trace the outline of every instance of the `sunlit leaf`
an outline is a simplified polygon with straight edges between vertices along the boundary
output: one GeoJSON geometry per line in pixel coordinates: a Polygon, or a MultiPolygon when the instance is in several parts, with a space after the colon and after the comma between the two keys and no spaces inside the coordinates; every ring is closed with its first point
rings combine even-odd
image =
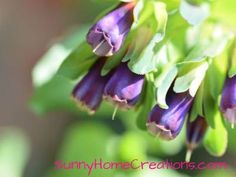
{"type": "Polygon", "coordinates": [[[184,19],[185,18],[191,25],[195,25],[199,24],[205,20],[210,14],[210,9],[208,4],[207,3],[203,3],[199,5],[195,5],[191,4],[185,0],[181,0],[180,12],[184,19]]]}
{"type": "Polygon", "coordinates": [[[195,68],[186,74],[177,78],[174,85],[174,91],[177,93],[181,93],[185,92],[189,90],[190,95],[193,97],[194,97],[197,91],[201,84],[201,83],[205,76],[205,74],[208,68],[208,63],[206,62],[201,62],[203,63],[199,66],[195,68]]]}
{"type": "Polygon", "coordinates": [[[204,141],[204,145],[206,149],[211,155],[216,156],[222,156],[225,152],[227,147],[228,141],[227,131],[226,130],[223,123],[222,118],[219,112],[217,112],[214,117],[215,125],[216,125],[214,129],[210,127],[205,137],[204,141]]]}
{"type": "Polygon", "coordinates": [[[166,109],[168,109],[168,106],[166,102],[166,96],[170,88],[178,73],[178,71],[177,67],[173,67],[169,72],[163,79],[161,82],[162,83],[158,86],[157,93],[157,102],[160,107],[166,109]]]}
{"type": "Polygon", "coordinates": [[[51,80],[56,73],[58,69],[62,63],[67,57],[75,48],[77,46],[84,40],[84,37],[89,27],[85,26],[81,26],[78,31],[73,32],[62,38],[64,38],[62,41],[55,44],[51,47],[48,51],[38,62],[34,68],[32,72],[33,83],[35,87],[41,86],[51,80]]]}

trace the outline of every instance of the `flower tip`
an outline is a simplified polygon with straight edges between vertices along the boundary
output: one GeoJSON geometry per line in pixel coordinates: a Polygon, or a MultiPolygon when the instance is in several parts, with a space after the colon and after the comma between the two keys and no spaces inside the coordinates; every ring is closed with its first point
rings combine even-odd
{"type": "Polygon", "coordinates": [[[187,149],[186,156],[185,155],[185,160],[186,162],[190,162],[191,161],[192,153],[193,152],[192,149],[187,149]]]}
{"type": "Polygon", "coordinates": [[[89,115],[94,115],[96,111],[88,106],[87,104],[82,101],[78,99],[72,94],[71,99],[76,103],[77,107],[78,107],[82,110],[86,111],[89,115]]]}
{"type": "Polygon", "coordinates": [[[148,122],[146,125],[149,133],[157,137],[157,136],[164,140],[170,141],[171,140],[175,139],[175,136],[173,136],[172,132],[163,126],[161,125],[159,125],[154,122],[148,122]]]}
{"type": "Polygon", "coordinates": [[[105,94],[103,95],[103,99],[115,106],[119,108],[124,110],[128,110],[132,108],[133,107],[126,102],[128,101],[124,99],[120,99],[117,95],[112,96],[105,94]]]}
{"type": "Polygon", "coordinates": [[[233,122],[231,125],[232,130],[233,129],[234,129],[235,126],[233,122]]]}
{"type": "Polygon", "coordinates": [[[231,125],[233,128],[235,123],[236,125],[236,109],[230,109],[228,108],[223,114],[226,119],[230,124],[231,122],[231,125]]]}
{"type": "Polygon", "coordinates": [[[93,49],[93,53],[94,53],[98,56],[102,56],[106,57],[114,55],[113,54],[114,47],[111,42],[111,39],[106,32],[102,32],[104,31],[97,29],[99,28],[92,28],[89,32],[87,36],[87,42],[91,45],[93,49]]]}
{"type": "Polygon", "coordinates": [[[136,3],[132,1],[133,2],[121,3],[117,7],[111,11],[107,14],[95,24],[92,26],[87,35],[87,41],[91,46],[93,49],[93,51],[96,55],[101,56],[111,56],[116,53],[118,52],[125,40],[130,30],[133,23],[133,9],[136,3]]]}
{"type": "Polygon", "coordinates": [[[115,119],[115,117],[117,113],[119,107],[117,106],[116,106],[113,112],[112,117],[113,122],[115,119]]]}

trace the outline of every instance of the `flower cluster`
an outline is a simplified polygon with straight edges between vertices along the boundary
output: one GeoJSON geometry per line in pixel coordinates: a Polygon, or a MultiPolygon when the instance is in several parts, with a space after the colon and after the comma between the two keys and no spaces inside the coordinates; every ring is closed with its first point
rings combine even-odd
{"type": "Polygon", "coordinates": [[[130,71],[126,63],[122,63],[111,71],[105,76],[101,76],[101,71],[105,62],[106,58],[113,55],[118,52],[122,45],[132,25],[133,21],[133,10],[135,6],[135,2],[128,3],[121,3],[117,7],[102,18],[96,24],[92,26],[87,35],[87,41],[91,46],[95,54],[104,58],[99,58],[97,62],[91,68],[87,75],[81,80],[75,88],[73,92],[73,97],[79,105],[81,105],[91,113],[94,113],[102,102],[102,98],[111,102],[121,108],[129,109],[133,107],[138,101],[140,97],[144,83],[144,75],[139,75],[134,73],[130,71]]]}
{"type": "MultiPolygon", "coordinates": [[[[127,110],[134,108],[138,105],[144,109],[148,109],[146,117],[146,126],[148,133],[165,140],[173,140],[178,136],[186,120],[187,120],[187,136],[186,140],[189,153],[199,145],[207,131],[209,126],[206,120],[210,118],[207,112],[210,108],[205,103],[210,100],[216,103],[217,98],[221,94],[212,96],[211,87],[204,77],[211,78],[213,74],[209,72],[214,70],[214,61],[220,52],[218,47],[215,41],[220,41],[216,35],[211,33],[209,39],[214,40],[212,45],[205,45],[207,40],[199,44],[195,43],[196,47],[192,49],[184,62],[175,65],[177,71],[169,75],[160,83],[156,84],[161,74],[156,69],[158,65],[159,59],[164,61],[165,55],[161,55],[164,49],[169,48],[168,44],[157,45],[161,40],[167,43],[172,40],[173,36],[164,41],[162,36],[167,30],[169,37],[175,32],[166,29],[166,22],[165,13],[160,14],[153,9],[150,19],[159,20],[159,23],[153,24],[148,21],[138,22],[134,25],[135,20],[134,13],[137,3],[136,1],[131,1],[121,3],[114,9],[109,12],[90,28],[87,35],[87,42],[91,50],[97,57],[97,59],[86,75],[79,82],[74,89],[72,94],[73,98],[79,105],[90,113],[95,113],[103,100],[111,102],[117,107],[127,110]],[[153,85],[155,91],[163,90],[163,96],[157,94],[157,98],[141,98],[142,93],[147,91],[145,88],[146,79],[149,74],[154,74],[153,85]],[[119,55],[119,62],[105,75],[101,74],[106,62],[113,59],[112,56],[118,55],[124,45],[126,47],[121,55],[119,55]],[[143,101],[148,99],[156,101],[147,108],[143,101]],[[204,91],[199,91],[200,85],[208,85],[204,91]],[[147,29],[148,33],[141,36],[139,34],[147,29]],[[131,57],[133,60],[129,63],[133,64],[132,70],[128,61],[131,57]],[[131,38],[126,44],[126,41],[130,33],[131,38]],[[136,28],[140,23],[145,27],[136,28]],[[165,99],[160,101],[160,97],[165,97],[165,99]],[[163,106],[162,102],[166,102],[166,106],[163,106]],[[191,113],[196,113],[195,118],[191,113]],[[141,72],[133,72],[139,70],[141,72]],[[196,101],[198,105],[196,109],[196,101]],[[190,119],[192,116],[194,120],[190,119]]],[[[221,99],[220,110],[227,121],[236,125],[236,75],[226,77],[221,99]]],[[[168,62],[177,62],[175,56],[171,56],[173,60],[161,63],[163,71],[167,68],[168,62]]],[[[155,6],[164,11],[164,5],[158,6],[154,1],[155,6]]],[[[223,78],[221,82],[224,83],[226,71],[223,78]]],[[[225,43],[225,49],[227,45],[228,38],[225,43]]],[[[226,68],[225,71],[229,70],[231,68],[226,68]]]]}

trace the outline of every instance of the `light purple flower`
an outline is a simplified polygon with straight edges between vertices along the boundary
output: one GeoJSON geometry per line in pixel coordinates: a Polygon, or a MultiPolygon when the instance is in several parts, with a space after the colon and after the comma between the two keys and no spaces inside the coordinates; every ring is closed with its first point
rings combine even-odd
{"type": "Polygon", "coordinates": [[[235,76],[231,78],[227,78],[223,89],[221,101],[221,106],[220,104],[221,110],[224,116],[230,123],[235,124],[236,124],[236,76],[235,76]]]}
{"type": "Polygon", "coordinates": [[[106,85],[104,91],[104,98],[109,101],[113,102],[121,108],[129,109],[133,107],[138,101],[140,97],[142,90],[144,82],[144,75],[138,75],[129,70],[127,63],[121,63],[115,71],[106,85]]]}
{"type": "Polygon", "coordinates": [[[89,31],[87,35],[87,42],[92,46],[93,50],[94,53],[99,56],[111,56],[119,50],[127,35],[130,30],[131,26],[133,22],[133,10],[135,5],[134,1],[129,3],[122,3],[116,8],[110,12],[97,22],[89,31]]]}
{"type": "Polygon", "coordinates": [[[72,93],[73,99],[77,102],[80,107],[86,110],[91,114],[95,113],[95,112],[101,103],[102,101],[102,97],[105,85],[111,76],[109,74],[105,76],[101,76],[101,70],[105,62],[105,59],[99,59],[92,67],[86,76],[77,84],[72,93]]]}
{"type": "Polygon", "coordinates": [[[167,95],[167,103],[169,107],[168,109],[163,109],[157,105],[153,108],[149,116],[149,118],[147,124],[148,131],[155,136],[158,136],[163,139],[167,140],[171,140],[175,138],[180,132],[183,126],[183,124],[194,99],[192,98],[188,92],[180,93],[175,93],[174,94],[173,89],[170,89],[167,95]]]}

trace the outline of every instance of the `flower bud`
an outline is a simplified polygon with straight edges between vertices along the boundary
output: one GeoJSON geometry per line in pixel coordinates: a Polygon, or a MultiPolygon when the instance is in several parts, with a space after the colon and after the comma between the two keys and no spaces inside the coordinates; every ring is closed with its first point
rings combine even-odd
{"type": "Polygon", "coordinates": [[[236,124],[236,76],[235,76],[231,78],[227,78],[224,86],[222,94],[221,103],[220,108],[221,106],[221,111],[226,119],[233,125],[236,124]]]}
{"type": "Polygon", "coordinates": [[[72,95],[73,99],[77,102],[80,107],[86,110],[91,114],[95,113],[95,112],[101,103],[102,101],[102,97],[105,85],[109,79],[109,74],[105,76],[101,76],[101,70],[105,62],[105,59],[99,59],[92,67],[86,76],[77,84],[72,93],[72,95]]]}
{"type": "Polygon", "coordinates": [[[167,140],[171,140],[175,138],[180,132],[183,126],[184,121],[192,104],[193,100],[193,98],[188,92],[180,93],[176,93],[171,89],[170,89],[167,95],[167,103],[169,107],[168,109],[164,109],[162,108],[158,105],[154,106],[149,116],[149,121],[148,119],[147,127],[150,133],[163,139],[167,140]]]}
{"type": "Polygon", "coordinates": [[[127,35],[130,30],[131,26],[133,22],[133,10],[135,5],[134,1],[129,3],[122,3],[116,8],[112,11],[110,12],[97,22],[89,31],[87,35],[87,42],[92,46],[93,50],[94,53],[99,56],[111,56],[119,50],[127,35]]]}
{"type": "Polygon", "coordinates": [[[132,108],[138,101],[140,97],[144,83],[144,75],[138,75],[129,70],[127,63],[123,63],[118,66],[118,67],[114,72],[110,79],[106,85],[104,91],[104,98],[109,101],[115,103],[118,107],[128,109],[132,108]]]}

